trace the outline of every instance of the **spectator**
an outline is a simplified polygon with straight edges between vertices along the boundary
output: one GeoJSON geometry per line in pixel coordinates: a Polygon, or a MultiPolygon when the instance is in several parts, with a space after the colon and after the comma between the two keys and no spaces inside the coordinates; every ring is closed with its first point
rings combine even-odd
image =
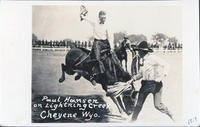
{"type": "Polygon", "coordinates": [[[85,41],[85,48],[87,48],[87,41],[85,41]]]}

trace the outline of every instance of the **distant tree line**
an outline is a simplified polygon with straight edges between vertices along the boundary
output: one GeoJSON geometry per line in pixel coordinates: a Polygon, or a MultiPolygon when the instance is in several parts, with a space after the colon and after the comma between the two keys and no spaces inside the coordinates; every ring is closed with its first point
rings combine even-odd
{"type": "MultiPolygon", "coordinates": [[[[149,44],[151,48],[158,49],[162,48],[165,49],[171,50],[182,49],[182,43],[178,42],[178,39],[175,37],[169,37],[166,35],[162,33],[156,33],[152,35],[152,39],[150,40],[153,40],[147,43],[149,44]]],[[[145,35],[141,34],[129,34],[131,35],[126,35],[129,39],[130,40],[132,45],[137,45],[141,42],[143,41],[147,41],[147,37],[145,35]]],[[[125,33],[123,32],[118,32],[120,33],[115,33],[114,36],[114,43],[116,47],[119,46],[123,39],[125,35],[125,33]]]]}

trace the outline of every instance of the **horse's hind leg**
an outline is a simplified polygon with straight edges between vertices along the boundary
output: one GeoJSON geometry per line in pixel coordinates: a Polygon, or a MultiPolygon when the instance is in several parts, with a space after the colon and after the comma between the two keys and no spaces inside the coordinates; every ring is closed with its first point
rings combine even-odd
{"type": "Polygon", "coordinates": [[[119,95],[118,98],[120,103],[123,110],[124,112],[126,110],[125,105],[123,99],[124,96],[123,95],[119,95]]]}
{"type": "Polygon", "coordinates": [[[111,98],[116,105],[120,113],[122,113],[122,108],[120,106],[118,101],[116,97],[112,97],[111,95],[111,98]]]}
{"type": "Polygon", "coordinates": [[[121,106],[120,105],[119,101],[118,101],[117,97],[110,96],[113,101],[116,105],[120,113],[121,114],[125,114],[125,113],[121,106]]]}
{"type": "Polygon", "coordinates": [[[62,62],[61,66],[62,74],[60,79],[59,80],[60,83],[64,81],[65,79],[65,73],[66,67],[62,62]]]}

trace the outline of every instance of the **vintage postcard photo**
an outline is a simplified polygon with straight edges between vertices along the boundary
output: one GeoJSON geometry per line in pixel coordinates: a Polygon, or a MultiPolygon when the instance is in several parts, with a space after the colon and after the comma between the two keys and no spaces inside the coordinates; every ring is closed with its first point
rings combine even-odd
{"type": "Polygon", "coordinates": [[[182,10],[181,6],[146,5],[122,4],[97,4],[93,5],[80,3],[75,5],[33,5],[32,8],[32,104],[32,123],[142,123],[146,124],[151,123],[155,124],[176,123],[180,122],[182,118],[182,50],[184,45],[182,41],[182,10]]]}
{"type": "Polygon", "coordinates": [[[200,126],[200,104],[198,100],[200,95],[199,74],[199,9],[197,0],[163,1],[69,1],[16,1],[4,0],[0,2],[0,65],[0,126],[85,126],[89,127],[112,126],[200,126]]]}

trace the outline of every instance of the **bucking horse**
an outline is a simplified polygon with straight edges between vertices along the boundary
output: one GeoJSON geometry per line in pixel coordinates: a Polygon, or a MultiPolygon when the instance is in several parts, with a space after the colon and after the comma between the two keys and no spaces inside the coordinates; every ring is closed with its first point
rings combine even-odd
{"type": "MultiPolygon", "coordinates": [[[[109,95],[118,108],[120,113],[125,113],[129,114],[125,108],[123,101],[123,95],[129,93],[133,96],[132,93],[135,90],[133,85],[127,85],[127,83],[122,83],[120,87],[118,82],[127,82],[131,79],[131,75],[122,68],[114,62],[114,60],[118,60],[115,54],[116,53],[111,52],[108,50],[101,52],[101,60],[104,64],[106,69],[105,68],[105,73],[100,73],[96,76],[94,78],[95,82],[100,84],[107,94],[108,97],[109,95]],[[123,88],[119,91],[115,91],[115,87],[118,87],[123,88]],[[112,89],[114,86],[114,92],[113,89],[112,89]]],[[[90,52],[90,50],[84,48],[72,47],[71,48],[66,55],[65,60],[65,64],[61,63],[62,74],[60,80],[59,78],[59,82],[63,82],[65,79],[65,73],[69,75],[73,75],[76,73],[77,75],[74,80],[79,80],[81,76],[90,81],[90,75],[92,71],[98,71],[98,64],[95,60],[91,59],[90,52]]]]}

